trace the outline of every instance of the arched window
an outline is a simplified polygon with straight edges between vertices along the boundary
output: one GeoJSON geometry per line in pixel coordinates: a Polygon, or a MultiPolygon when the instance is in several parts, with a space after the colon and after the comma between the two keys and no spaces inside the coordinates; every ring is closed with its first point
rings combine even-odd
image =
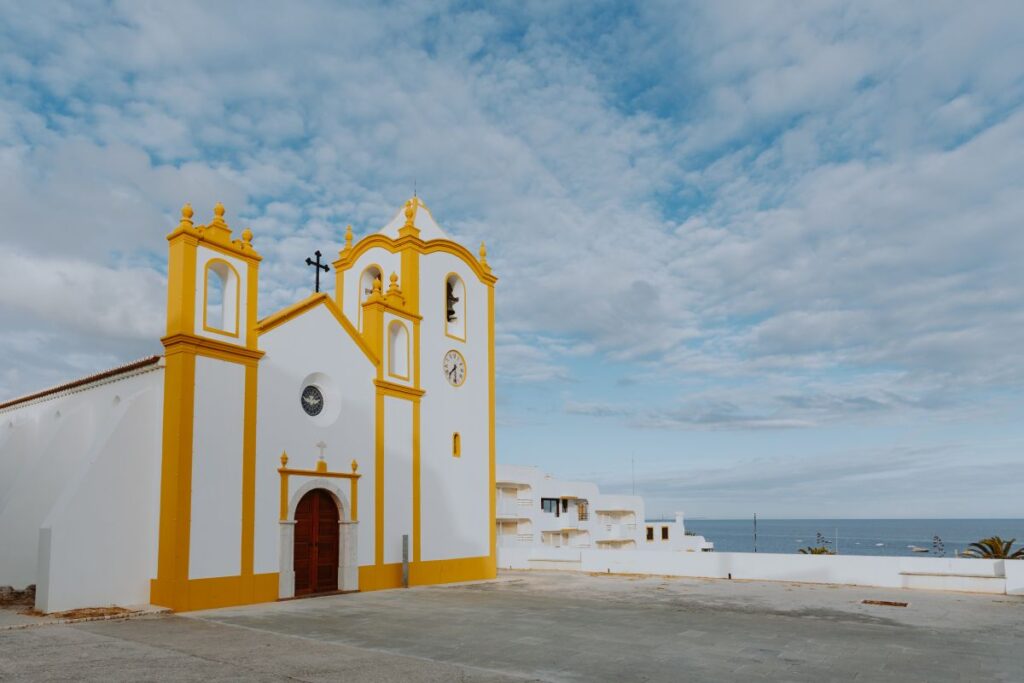
{"type": "Polygon", "coordinates": [[[461,457],[461,437],[459,433],[455,432],[452,437],[452,453],[453,457],[461,457]]]}
{"type": "Polygon", "coordinates": [[[373,291],[374,280],[380,279],[383,285],[382,270],[377,264],[371,264],[364,269],[360,276],[358,284],[358,298],[357,315],[359,323],[359,329],[362,330],[361,320],[362,308],[361,304],[366,300],[373,291]]]}
{"type": "Polygon", "coordinates": [[[204,281],[204,315],[203,324],[204,330],[231,336],[238,336],[239,296],[239,277],[234,268],[226,261],[219,259],[212,259],[206,263],[204,281]]]}
{"type": "Polygon", "coordinates": [[[457,274],[451,273],[445,278],[445,335],[461,341],[466,341],[466,288],[462,279],[457,274]]]}
{"type": "Polygon", "coordinates": [[[390,376],[403,380],[409,380],[409,337],[406,325],[394,319],[388,326],[388,371],[390,376]]]}

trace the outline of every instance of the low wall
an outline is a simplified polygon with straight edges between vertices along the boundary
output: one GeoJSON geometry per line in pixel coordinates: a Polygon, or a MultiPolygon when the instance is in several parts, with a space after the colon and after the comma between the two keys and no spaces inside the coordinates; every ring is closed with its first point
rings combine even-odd
{"type": "Polygon", "coordinates": [[[498,567],[510,569],[570,569],[599,573],[640,574],[703,578],[760,580],[991,593],[1024,594],[1024,562],[996,560],[839,555],[811,555],[755,553],[704,553],[523,547],[499,549],[498,567]]]}

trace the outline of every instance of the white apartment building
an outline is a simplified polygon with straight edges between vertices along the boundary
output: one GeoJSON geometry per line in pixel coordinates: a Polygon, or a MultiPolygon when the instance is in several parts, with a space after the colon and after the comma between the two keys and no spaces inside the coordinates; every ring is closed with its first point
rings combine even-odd
{"type": "Polygon", "coordinates": [[[496,512],[497,542],[499,549],[516,547],[581,548],[648,550],[711,551],[714,545],[700,536],[686,535],[683,513],[677,511],[675,521],[646,521],[644,502],[641,496],[601,494],[595,483],[557,480],[536,467],[497,464],[496,477],[496,512]]]}

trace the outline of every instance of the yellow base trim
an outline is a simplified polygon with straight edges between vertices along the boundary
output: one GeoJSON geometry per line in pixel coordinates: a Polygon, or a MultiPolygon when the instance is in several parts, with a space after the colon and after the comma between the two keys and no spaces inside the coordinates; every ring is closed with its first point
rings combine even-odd
{"type": "MultiPolygon", "coordinates": [[[[416,562],[409,562],[409,586],[431,585],[467,581],[494,579],[497,575],[495,558],[487,556],[416,562]]],[[[359,566],[359,591],[369,591],[398,588],[402,587],[402,563],[359,566]]]]}
{"type": "Polygon", "coordinates": [[[248,576],[237,576],[186,580],[173,591],[168,591],[159,579],[151,580],[150,603],[170,608],[177,612],[181,612],[251,604],[278,600],[279,590],[279,574],[275,572],[248,576]]]}

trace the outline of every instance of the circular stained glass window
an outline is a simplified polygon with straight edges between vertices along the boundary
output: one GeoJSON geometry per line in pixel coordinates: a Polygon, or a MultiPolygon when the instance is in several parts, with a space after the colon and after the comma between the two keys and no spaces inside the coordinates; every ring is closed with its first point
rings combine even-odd
{"type": "Polygon", "coordinates": [[[302,407],[307,414],[311,416],[316,416],[320,414],[323,409],[324,401],[322,393],[320,389],[312,384],[304,388],[301,395],[301,401],[302,407]]]}

